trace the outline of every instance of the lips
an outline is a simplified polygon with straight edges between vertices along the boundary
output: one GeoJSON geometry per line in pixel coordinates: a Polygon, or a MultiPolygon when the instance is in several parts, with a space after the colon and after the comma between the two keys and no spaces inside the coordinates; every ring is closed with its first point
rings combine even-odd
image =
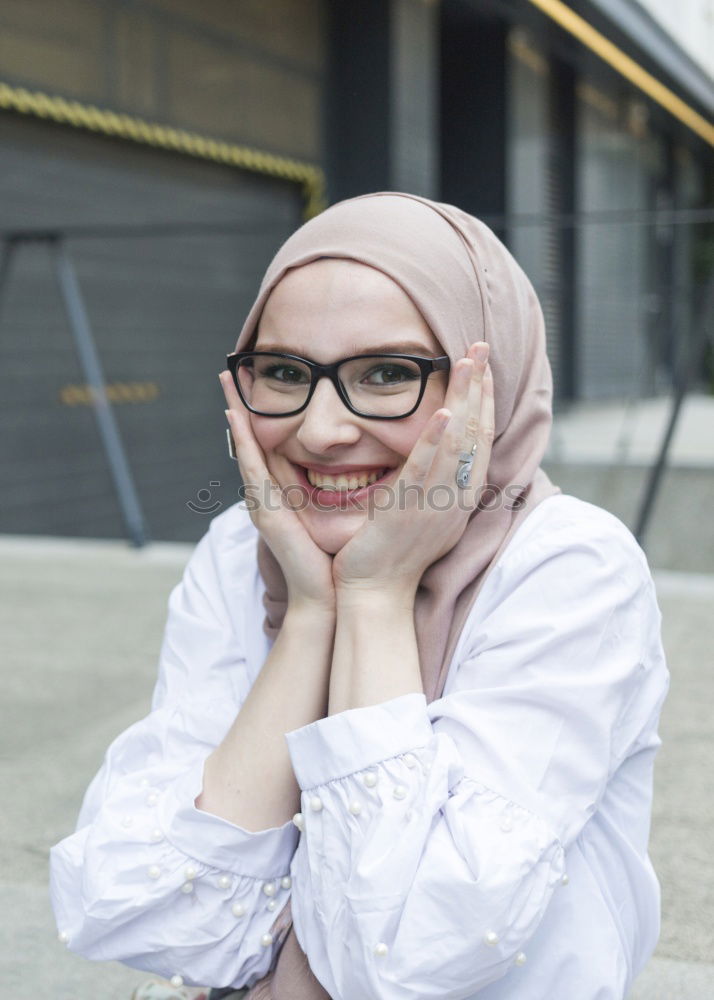
{"type": "Polygon", "coordinates": [[[352,505],[367,497],[370,491],[385,483],[396,470],[392,467],[374,467],[370,468],[345,467],[345,471],[337,471],[333,474],[291,463],[295,471],[298,484],[306,489],[311,500],[320,507],[329,509],[342,508],[352,505]]]}
{"type": "Polygon", "coordinates": [[[324,490],[339,491],[351,491],[371,485],[381,478],[386,469],[354,471],[337,474],[320,473],[308,468],[306,472],[307,479],[312,485],[324,490]]]}

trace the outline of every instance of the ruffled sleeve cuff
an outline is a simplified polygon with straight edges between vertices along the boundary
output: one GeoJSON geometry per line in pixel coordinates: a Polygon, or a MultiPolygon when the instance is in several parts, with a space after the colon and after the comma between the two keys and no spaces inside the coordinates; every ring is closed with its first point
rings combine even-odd
{"type": "Polygon", "coordinates": [[[290,860],[297,846],[298,832],[290,820],[282,826],[255,832],[246,830],[221,817],[195,807],[195,800],[202,791],[204,763],[200,760],[187,773],[168,787],[161,797],[158,812],[159,821],[166,838],[177,850],[211,867],[259,879],[268,879],[289,870],[290,860]]]}
{"type": "Polygon", "coordinates": [[[411,693],[374,706],[347,710],[314,722],[285,734],[296,779],[301,789],[306,790],[363,770],[381,762],[427,745],[434,737],[424,694],[411,693]]]}

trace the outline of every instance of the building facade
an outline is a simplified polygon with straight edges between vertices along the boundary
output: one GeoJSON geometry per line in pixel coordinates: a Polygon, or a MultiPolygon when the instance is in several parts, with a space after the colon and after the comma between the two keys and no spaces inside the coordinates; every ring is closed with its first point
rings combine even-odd
{"type": "Polygon", "coordinates": [[[677,30],[655,0],[572,0],[363,0],[359,4],[329,0],[61,0],[7,0],[0,8],[0,225],[4,248],[0,278],[0,381],[4,427],[0,448],[4,485],[0,531],[121,538],[138,503],[147,537],[196,541],[213,513],[236,499],[236,471],[225,456],[222,394],[216,376],[231,349],[268,260],[290,232],[321,205],[372,190],[406,190],[453,203],[486,219],[506,241],[533,281],[544,307],[558,402],[665,392],[679,356],[696,331],[696,310],[712,237],[713,68],[707,61],[712,4],[691,0],[677,30]],[[87,359],[87,335],[99,360],[117,435],[97,422],[87,359]]]}

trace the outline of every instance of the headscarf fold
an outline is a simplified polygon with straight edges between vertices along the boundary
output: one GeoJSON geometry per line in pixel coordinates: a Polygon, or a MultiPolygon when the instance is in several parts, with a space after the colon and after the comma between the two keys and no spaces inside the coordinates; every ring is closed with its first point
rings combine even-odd
{"type": "MultiPolygon", "coordinates": [[[[423,573],[415,601],[415,625],[424,693],[428,701],[441,697],[458,638],[488,573],[520,524],[541,501],[559,491],[540,467],[551,427],[552,376],[547,356],[542,312],[531,284],[509,252],[486,225],[456,207],[404,193],[380,192],[339,202],[302,226],[281,246],[269,267],[237,341],[236,350],[245,349],[252,341],[269,294],[287,271],[321,258],[345,258],[374,267],[396,282],[415,304],[454,365],[473,342],[484,339],[489,345],[495,397],[495,436],[487,477],[488,486],[457,544],[423,573]]],[[[274,937],[281,945],[275,969],[249,991],[248,1000],[330,1000],[312,972],[292,929],[289,903],[274,922],[274,937]]],[[[265,542],[259,539],[258,565],[265,584],[266,633],[274,638],[281,627],[287,604],[287,589],[281,568],[265,542]]]]}

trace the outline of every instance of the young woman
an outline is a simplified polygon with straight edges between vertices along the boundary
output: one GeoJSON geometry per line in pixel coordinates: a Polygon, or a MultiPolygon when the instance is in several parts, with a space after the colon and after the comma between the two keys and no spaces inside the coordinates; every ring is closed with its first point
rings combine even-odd
{"type": "Polygon", "coordinates": [[[654,948],[659,929],[659,892],[647,851],[657,723],[668,680],[660,639],[660,617],[647,561],[628,530],[611,514],[558,491],[540,468],[551,421],[551,384],[541,312],[530,284],[507,250],[484,225],[456,208],[406,194],[382,193],[341,202],[300,228],[276,254],[222,376],[231,436],[245,485],[245,499],[214,519],[172,594],[152,712],[116,740],[85,798],[76,831],[52,851],[52,896],[61,939],[81,955],[122,961],[183,983],[245,990],[251,998],[361,1000],[621,1000],[654,948]]]}

